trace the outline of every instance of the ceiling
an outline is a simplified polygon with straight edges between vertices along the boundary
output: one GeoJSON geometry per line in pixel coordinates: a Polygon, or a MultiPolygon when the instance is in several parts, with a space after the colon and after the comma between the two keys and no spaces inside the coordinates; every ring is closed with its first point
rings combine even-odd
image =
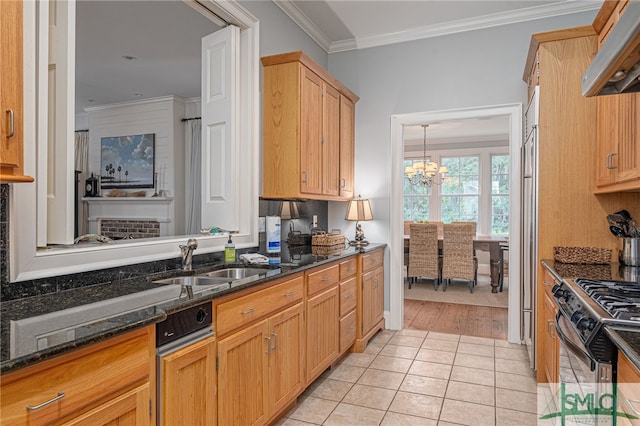
{"type": "MultiPolygon", "coordinates": [[[[200,38],[221,28],[184,2],[176,0],[146,1],[119,1],[79,0],[77,4],[76,67],[76,114],[82,114],[87,107],[171,95],[187,98],[200,96],[200,38]]],[[[355,0],[272,0],[320,46],[329,53],[395,43],[562,14],[599,8],[602,1],[513,0],[509,1],[477,0],[427,0],[417,1],[355,0]]],[[[458,141],[467,142],[470,137],[485,140],[507,137],[508,123],[497,119],[467,122],[431,123],[427,139],[447,143],[458,141]]],[[[405,139],[408,145],[422,145],[423,133],[421,126],[405,127],[405,139]]]]}

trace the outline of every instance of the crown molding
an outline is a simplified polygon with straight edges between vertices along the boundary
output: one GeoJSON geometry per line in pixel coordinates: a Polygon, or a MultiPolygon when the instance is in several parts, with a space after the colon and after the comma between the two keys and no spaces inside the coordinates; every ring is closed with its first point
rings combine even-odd
{"type": "Polygon", "coordinates": [[[291,1],[287,0],[273,0],[273,2],[311,38],[326,52],[329,52],[331,43],[325,34],[291,1]]]}
{"type": "Polygon", "coordinates": [[[325,34],[289,0],[272,0],[279,7],[322,48],[329,54],[406,42],[422,39],[516,23],[575,13],[597,10],[601,7],[602,1],[598,0],[591,0],[583,1],[569,0],[559,3],[544,5],[513,11],[425,26],[377,36],[349,39],[331,42],[325,34]]]}

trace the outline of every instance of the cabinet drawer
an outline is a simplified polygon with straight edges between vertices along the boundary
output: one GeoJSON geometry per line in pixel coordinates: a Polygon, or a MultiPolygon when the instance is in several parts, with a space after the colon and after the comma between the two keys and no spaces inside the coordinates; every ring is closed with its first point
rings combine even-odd
{"type": "Polygon", "coordinates": [[[340,354],[346,350],[354,344],[356,339],[356,312],[355,310],[350,313],[340,320],[340,354]]]}
{"type": "Polygon", "coordinates": [[[220,335],[242,326],[250,323],[282,308],[294,302],[302,299],[303,293],[303,276],[299,275],[298,277],[285,281],[262,290],[221,303],[216,306],[216,332],[220,335]]]}
{"type": "Polygon", "coordinates": [[[308,295],[312,295],[318,292],[338,284],[339,280],[339,265],[335,264],[335,265],[320,269],[307,274],[307,287],[308,295]]]}
{"type": "Polygon", "coordinates": [[[355,309],[357,302],[356,288],[357,282],[356,277],[352,277],[352,278],[340,283],[340,316],[343,316],[351,310],[355,309]]]}
{"type": "Polygon", "coordinates": [[[369,253],[362,255],[362,268],[363,272],[365,272],[374,269],[379,266],[382,266],[384,262],[384,250],[378,250],[371,253],[369,253]]]}
{"type": "Polygon", "coordinates": [[[357,269],[357,264],[356,257],[352,257],[347,260],[340,262],[339,269],[340,267],[340,280],[343,281],[347,278],[352,277],[350,276],[355,276],[357,269]]]}
{"type": "Polygon", "coordinates": [[[111,339],[54,359],[2,376],[2,424],[28,424],[32,425],[47,424],[85,409],[110,396],[115,396],[124,390],[133,386],[150,380],[152,358],[155,340],[153,327],[149,327],[111,339]],[[58,400],[36,409],[27,406],[35,407],[62,395],[58,400]]]}

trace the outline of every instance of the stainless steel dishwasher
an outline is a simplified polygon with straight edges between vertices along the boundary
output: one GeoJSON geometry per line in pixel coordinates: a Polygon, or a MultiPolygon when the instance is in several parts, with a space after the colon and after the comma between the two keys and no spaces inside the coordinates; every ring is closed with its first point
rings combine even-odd
{"type": "MultiPolygon", "coordinates": [[[[169,383],[168,374],[180,374],[180,370],[176,369],[171,372],[164,370],[175,363],[171,361],[176,357],[177,352],[196,344],[201,341],[215,336],[212,324],[213,311],[212,302],[210,301],[169,315],[166,320],[156,325],[156,360],[157,380],[156,399],[157,403],[156,412],[156,421],[159,426],[164,424],[162,417],[163,409],[162,405],[164,398],[168,397],[168,393],[175,389],[168,389],[169,383]]],[[[179,389],[179,391],[188,394],[200,393],[201,390],[179,389]]],[[[212,363],[215,370],[215,359],[209,359],[204,361],[212,363]]],[[[170,398],[171,403],[180,403],[174,399],[170,398]]],[[[189,407],[190,411],[196,407],[189,407]]]]}

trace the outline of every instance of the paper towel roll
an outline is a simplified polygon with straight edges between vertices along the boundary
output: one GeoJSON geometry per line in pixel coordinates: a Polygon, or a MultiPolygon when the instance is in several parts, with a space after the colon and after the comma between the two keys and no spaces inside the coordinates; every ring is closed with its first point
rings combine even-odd
{"type": "Polygon", "coordinates": [[[281,220],[279,216],[266,216],[266,229],[267,251],[269,253],[279,253],[281,250],[281,233],[280,228],[281,224],[281,220]]]}

